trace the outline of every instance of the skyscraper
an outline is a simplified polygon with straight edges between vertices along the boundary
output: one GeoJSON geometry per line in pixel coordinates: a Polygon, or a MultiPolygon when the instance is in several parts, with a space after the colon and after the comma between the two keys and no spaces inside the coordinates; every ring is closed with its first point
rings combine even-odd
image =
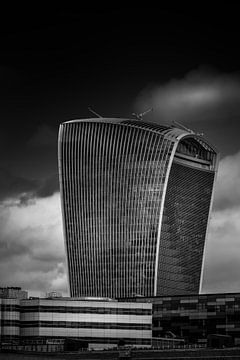
{"type": "Polygon", "coordinates": [[[60,187],[70,290],[71,296],[89,296],[116,297],[167,295],[198,293],[201,286],[204,249],[212,198],[212,194],[218,158],[216,150],[201,136],[189,130],[172,126],[164,126],[136,120],[100,118],[69,121],[61,124],[59,134],[59,157],[60,187]]]}

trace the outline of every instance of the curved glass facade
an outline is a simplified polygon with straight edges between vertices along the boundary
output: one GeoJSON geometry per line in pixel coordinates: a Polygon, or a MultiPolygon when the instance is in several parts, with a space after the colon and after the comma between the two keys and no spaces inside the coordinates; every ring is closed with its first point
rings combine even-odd
{"type": "Polygon", "coordinates": [[[161,237],[159,253],[157,293],[163,295],[175,294],[198,293],[200,280],[207,222],[214,178],[214,173],[198,169],[185,166],[174,162],[171,168],[167,190],[163,215],[161,237]]]}
{"type": "Polygon", "coordinates": [[[67,122],[61,125],[59,135],[59,158],[60,182],[64,228],[71,296],[129,297],[138,295],[149,296],[164,294],[168,292],[194,292],[199,287],[204,246],[216,164],[216,152],[201,138],[184,130],[131,120],[111,119],[87,119],[67,122]],[[191,195],[186,193],[191,187],[191,195]]]}

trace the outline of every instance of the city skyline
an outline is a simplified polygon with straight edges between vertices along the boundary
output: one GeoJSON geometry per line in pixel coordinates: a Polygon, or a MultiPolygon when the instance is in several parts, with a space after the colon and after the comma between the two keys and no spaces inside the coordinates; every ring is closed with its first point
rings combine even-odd
{"type": "Polygon", "coordinates": [[[30,16],[23,11],[4,12],[5,21],[1,22],[1,94],[0,103],[1,127],[0,216],[1,225],[0,236],[0,284],[5,285],[19,285],[33,293],[44,292],[52,289],[66,292],[66,278],[59,195],[57,160],[57,137],[58,127],[61,122],[76,118],[86,118],[90,116],[88,106],[103,116],[132,118],[132,113],[141,113],[154,108],[143,117],[148,121],[153,120],[163,124],[170,124],[174,119],[197,132],[203,132],[207,139],[219,149],[221,156],[208,241],[203,283],[203,291],[239,291],[240,284],[238,277],[240,269],[239,229],[240,206],[240,148],[238,136],[240,128],[240,89],[237,12],[234,8],[202,9],[191,9],[191,16],[182,8],[163,8],[157,11],[139,7],[139,9],[112,9],[105,10],[79,9],[75,11],[43,10],[30,16]]]}

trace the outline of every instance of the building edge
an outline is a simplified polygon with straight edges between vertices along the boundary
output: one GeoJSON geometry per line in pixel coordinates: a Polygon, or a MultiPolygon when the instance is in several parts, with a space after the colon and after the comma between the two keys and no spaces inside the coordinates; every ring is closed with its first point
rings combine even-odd
{"type": "Polygon", "coordinates": [[[215,187],[217,178],[219,161],[220,159],[220,154],[217,150],[216,148],[211,145],[210,146],[212,147],[216,154],[215,166],[214,171],[215,172],[214,177],[213,187],[212,192],[210,204],[208,217],[207,226],[206,232],[204,245],[202,262],[200,279],[199,288],[199,294],[201,294],[202,293],[203,277],[205,261],[207,244],[208,244],[209,240],[209,231],[212,213],[213,202],[214,198],[215,187]]]}
{"type": "Polygon", "coordinates": [[[61,123],[60,125],[58,135],[58,175],[59,179],[60,195],[61,209],[62,221],[62,225],[64,244],[65,251],[66,257],[67,273],[68,285],[67,283],[68,292],[69,296],[71,294],[70,287],[70,278],[69,271],[68,256],[66,238],[66,228],[64,211],[63,202],[64,201],[63,196],[63,191],[61,177],[62,168],[61,165],[61,142],[63,125],[61,123]]]}

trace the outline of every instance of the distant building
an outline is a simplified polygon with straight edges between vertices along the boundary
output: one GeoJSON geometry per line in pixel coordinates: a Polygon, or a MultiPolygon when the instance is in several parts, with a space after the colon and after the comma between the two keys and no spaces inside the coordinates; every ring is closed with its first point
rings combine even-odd
{"type": "Polygon", "coordinates": [[[1,313],[0,311],[1,328],[0,339],[2,343],[14,341],[41,343],[51,342],[53,343],[68,338],[82,341],[88,344],[89,348],[99,349],[117,346],[119,342],[123,340],[126,345],[133,345],[137,347],[146,347],[151,346],[152,330],[152,304],[144,303],[134,303],[100,300],[84,300],[69,298],[63,298],[61,299],[36,299],[32,300],[0,299],[1,313]]]}
{"type": "Polygon", "coordinates": [[[21,287],[0,287],[0,298],[11,299],[9,298],[16,299],[27,299],[28,297],[28,292],[26,291],[21,289],[21,287]]]}
{"type": "Polygon", "coordinates": [[[95,118],[69,121],[61,124],[59,134],[59,160],[61,197],[70,289],[71,296],[88,296],[115,297],[169,295],[198,293],[201,285],[204,249],[218,159],[217,151],[205,138],[187,129],[126,119],[95,118]]]}
{"type": "Polygon", "coordinates": [[[46,294],[46,298],[60,298],[62,297],[62,293],[55,291],[50,291],[52,292],[47,292],[46,294]]]}

